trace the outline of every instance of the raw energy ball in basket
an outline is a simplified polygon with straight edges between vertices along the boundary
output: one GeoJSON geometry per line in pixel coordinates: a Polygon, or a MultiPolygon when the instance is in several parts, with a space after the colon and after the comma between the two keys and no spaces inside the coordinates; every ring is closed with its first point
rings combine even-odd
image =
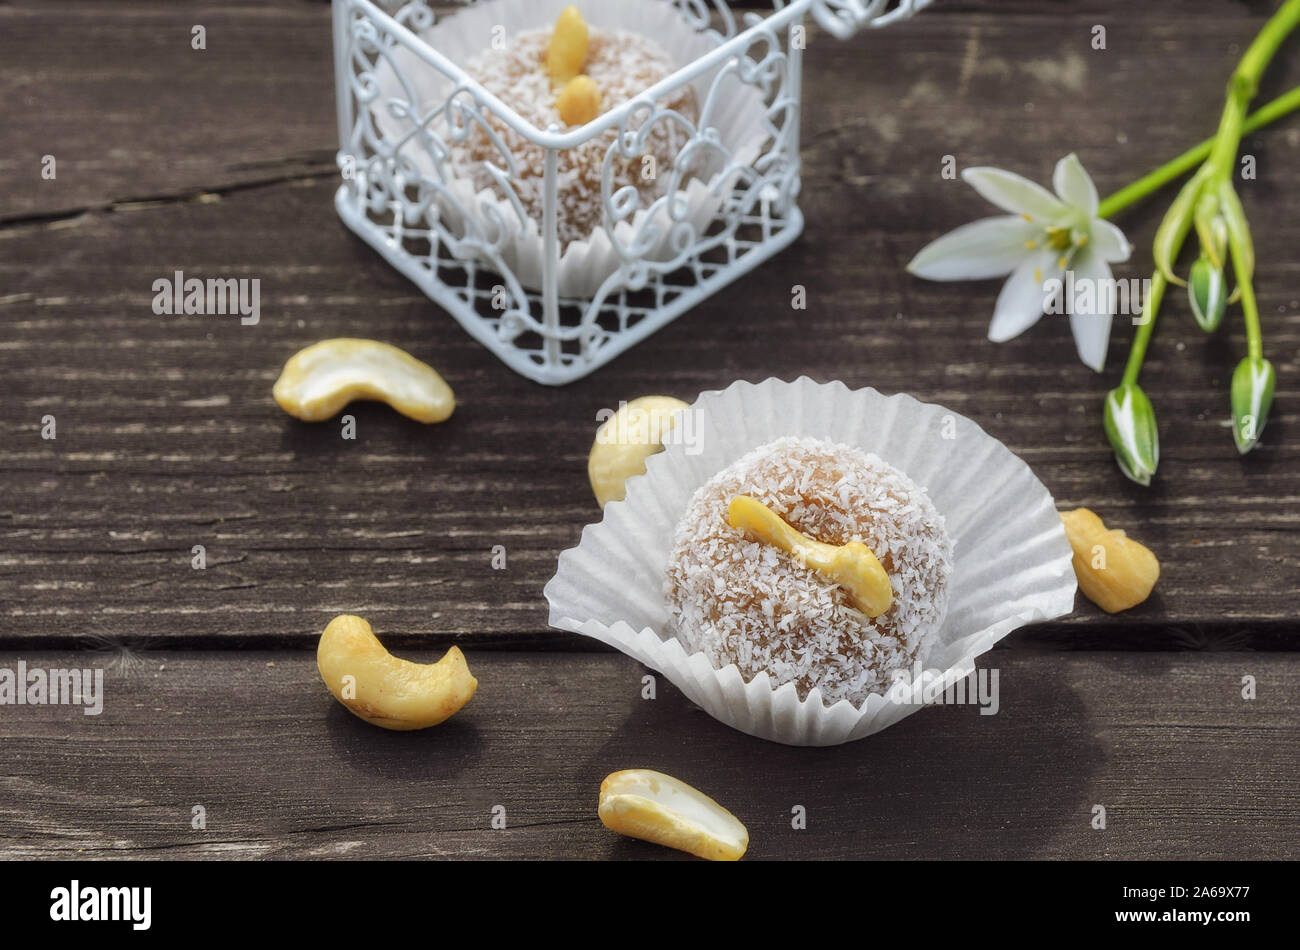
{"type": "Polygon", "coordinates": [[[881,459],[848,446],[813,439],[783,438],[754,450],[714,476],[696,492],[678,526],[667,570],[665,592],[675,634],[689,652],[702,651],[718,669],[734,662],[746,682],[765,670],[775,686],[793,682],[802,700],[815,688],[828,705],[843,699],[860,706],[871,693],[886,693],[895,673],[925,659],[929,636],[939,629],[946,612],[953,548],[942,518],[924,491],[881,459]],[[826,564],[815,565],[807,552],[854,543],[859,557],[874,560],[887,577],[887,607],[876,616],[826,564]],[[734,526],[737,497],[753,499],[805,537],[801,539],[750,503],[751,508],[794,542],[789,551],[750,526],[734,526]]]}
{"type": "MultiPolygon", "coordinates": [[[[673,73],[679,66],[652,37],[586,23],[575,7],[565,7],[553,28],[532,29],[511,36],[502,49],[487,48],[468,60],[466,72],[538,129],[579,127],[631,99],[673,73]]],[[[453,165],[478,188],[498,191],[490,166],[502,160],[496,137],[515,160],[514,190],[530,219],[542,221],[545,150],[492,115],[483,126],[473,125],[466,140],[450,145],[453,165]]],[[[616,128],[557,154],[558,192],[557,225],[561,248],[590,236],[601,225],[603,213],[602,185],[603,163],[619,132],[616,128]]],[[[617,154],[611,172],[611,194],[628,185],[639,191],[644,206],[664,194],[680,150],[690,137],[687,127],[673,120],[659,120],[647,130],[644,154],[630,159],[617,154]]],[[[693,124],[699,116],[694,89],[686,85],[658,104],[660,108],[675,111],[693,124]]],[[[627,124],[628,131],[640,129],[645,119],[634,116],[627,124]]]]}

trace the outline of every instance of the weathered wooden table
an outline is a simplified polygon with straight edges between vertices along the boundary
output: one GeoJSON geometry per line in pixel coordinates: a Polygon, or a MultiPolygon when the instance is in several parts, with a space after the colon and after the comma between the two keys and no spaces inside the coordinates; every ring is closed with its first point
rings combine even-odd
{"type": "MultiPolygon", "coordinates": [[[[1106,375],[1082,368],[1060,318],[999,347],[984,338],[997,284],[924,284],[902,269],[917,247],[987,208],[964,184],[940,177],[942,159],[1003,166],[1045,181],[1057,157],[1076,149],[1103,189],[1116,187],[1214,130],[1226,75],[1272,3],[944,2],[912,22],[842,43],[817,33],[806,57],[802,239],[777,259],[582,382],[554,390],[515,377],[339,224],[330,201],[336,182],[329,10],[324,3],[9,2],[0,6],[0,315],[0,598],[5,619],[0,666],[109,665],[104,714],[88,718],[69,708],[0,706],[0,855],[8,857],[673,857],[604,831],[593,810],[600,778],[618,767],[653,766],[701,786],[749,824],[753,857],[1300,857],[1300,675],[1295,652],[1300,506],[1296,435],[1300,333],[1300,123],[1290,120],[1248,138],[1259,178],[1240,184],[1259,246],[1258,289],[1279,390],[1262,449],[1239,459],[1227,428],[1226,379],[1245,346],[1238,325],[1207,339],[1174,295],[1143,377],[1161,418],[1163,458],[1157,483],[1145,491],[1119,476],[1098,424],[1101,397],[1117,378],[1130,330],[1119,324],[1106,375]],[[639,664],[547,627],[541,591],[561,551],[598,515],[584,473],[597,410],[644,393],[692,397],[735,380],[804,374],[917,395],[965,413],[1027,460],[1064,508],[1085,505],[1149,543],[1164,565],[1156,596],[1136,611],[1110,618],[1082,599],[1072,617],[1017,632],[982,661],[1001,670],[1002,712],[982,718],[972,706],[927,709],[871,739],[833,749],[782,748],[727,730],[661,681],[656,701],[642,701],[639,664]],[[456,720],[423,734],[387,734],[350,717],[319,684],[312,650],[323,624],[340,611],[362,614],[412,659],[461,644],[481,682],[478,695],[456,720]],[[288,419],[269,398],[281,362],[301,345],[340,334],[388,339],[442,369],[461,400],[449,423],[426,428],[377,405],[355,405],[358,439],[288,419]],[[173,273],[260,278],[263,319],[154,315],[151,284],[173,273]],[[791,283],[807,287],[808,310],[790,310],[791,283]],[[493,546],[506,546],[508,569],[491,569],[493,546]],[[193,25],[206,27],[206,51],[190,48],[193,25]],[[1108,28],[1106,50],[1090,45],[1094,25],[1108,28]],[[1242,699],[1242,676],[1257,679],[1257,699],[1242,699]],[[1091,827],[1095,804],[1107,807],[1107,829],[1091,827]],[[42,417],[55,416],[57,439],[42,439],[42,417]],[[194,545],[206,548],[206,570],[191,568],[194,545]],[[55,156],[57,177],[42,178],[43,156],[55,156]],[[790,827],[801,804],[808,828],[790,827]]],[[[1123,276],[1144,276],[1160,200],[1121,219],[1139,250],[1123,276]]],[[[1265,98],[1300,82],[1300,50],[1293,44],[1270,73],[1265,98]]]]}

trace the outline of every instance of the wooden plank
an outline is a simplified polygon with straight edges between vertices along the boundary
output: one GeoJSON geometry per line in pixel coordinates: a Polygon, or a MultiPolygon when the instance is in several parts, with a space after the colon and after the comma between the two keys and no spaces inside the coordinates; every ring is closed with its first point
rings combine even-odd
{"type": "Polygon", "coordinates": [[[212,189],[335,173],[336,129],[332,120],[333,74],[328,6],[315,4],[185,5],[138,3],[0,5],[0,88],[5,92],[7,131],[0,157],[0,222],[53,219],[144,201],[188,199],[212,189]],[[207,29],[207,49],[193,50],[190,31],[197,24],[207,29]],[[55,156],[57,176],[52,182],[41,178],[42,157],[55,156]]]}
{"type": "MultiPolygon", "coordinates": [[[[1156,598],[1128,616],[1106,618],[1084,602],[1073,618],[1015,641],[1091,647],[1290,646],[1300,545],[1300,470],[1293,445],[1300,304],[1294,296],[1300,226],[1281,198],[1300,187],[1295,122],[1251,138],[1261,178],[1242,185],[1259,245],[1259,293],[1280,387],[1264,448],[1239,460],[1226,429],[1226,378],[1244,343],[1238,330],[1205,339],[1174,300],[1143,376],[1162,419],[1162,471],[1147,491],[1119,477],[1097,422],[1101,397],[1117,375],[1095,376],[1077,364],[1064,322],[1048,320],[1021,339],[996,348],[983,339],[996,285],[932,285],[907,277],[902,265],[929,238],[988,210],[965,186],[939,178],[940,157],[1005,165],[1044,179],[1060,153],[1077,147],[1103,187],[1113,187],[1212,128],[1219,93],[1232,53],[1259,26],[1259,13],[1204,3],[1200,18],[1174,17],[1155,3],[1112,18],[1107,52],[1090,50],[1087,29],[1108,6],[949,4],[902,27],[841,43],[817,36],[807,58],[803,202],[807,233],[783,256],[583,382],[555,392],[515,377],[339,225],[329,203],[333,182],[317,165],[333,148],[326,10],[306,3],[201,8],[214,38],[204,60],[184,43],[195,8],[128,4],[0,6],[0,77],[14,105],[0,188],[0,310],[8,329],[1,345],[0,598],[13,642],[54,645],[97,633],[181,645],[309,645],[330,615],[352,609],[409,644],[473,636],[488,644],[587,645],[546,630],[541,591],[559,553],[596,514],[584,477],[596,411],[648,391],[691,397],[739,378],[814,376],[914,394],[969,415],[1031,463],[1063,506],[1088,505],[1153,546],[1165,567],[1156,598]],[[281,362],[298,347],[340,333],[383,337],[443,369],[463,401],[452,422],[428,430],[375,407],[358,407],[359,440],[344,443],[335,425],[304,426],[282,416],[267,397],[281,362]],[[174,272],[260,278],[265,316],[255,328],[230,319],[154,316],[151,283],[174,272]],[[51,150],[70,157],[56,183],[32,185],[15,165],[51,150]],[[789,309],[791,284],[808,288],[809,310],[789,309]],[[192,545],[207,546],[208,570],[190,570],[192,545]],[[58,418],[58,441],[38,437],[44,414],[58,418]],[[490,551],[505,544],[509,570],[491,570],[490,551]],[[1169,95],[1134,97],[1160,76],[1169,95]]],[[[1130,233],[1141,249],[1155,228],[1154,208],[1140,209],[1130,233]]],[[[1269,89],[1296,82],[1300,64],[1281,62],[1269,89]]]]}
{"type": "MultiPolygon", "coordinates": [[[[594,816],[599,780],[618,767],[653,767],[698,785],[732,809],[751,830],[750,858],[1296,858],[1300,674],[1289,655],[1054,654],[997,650],[987,659],[999,672],[1000,710],[988,717],[969,705],[927,709],[870,739],[828,750],[782,747],[735,733],[695,708],[663,680],[653,701],[641,699],[643,667],[617,655],[470,653],[480,692],[453,721],[423,733],[391,734],[359,722],[329,697],[317,677],[312,656],[300,652],[180,653],[147,651],[134,656],[129,675],[109,675],[103,714],[90,718],[69,707],[0,708],[0,733],[9,763],[0,782],[0,858],[272,858],[670,858],[676,854],[607,833],[594,816]],[[1257,677],[1258,699],[1241,699],[1241,676],[1257,677]],[[191,829],[193,806],[206,809],[206,831],[191,829]],[[790,827],[793,807],[806,809],[807,830],[790,827]],[[1091,828],[1096,804],[1106,807],[1106,830],[1091,828]],[[506,830],[490,827],[496,805],[505,807],[506,830]]],[[[64,653],[23,654],[28,664],[52,667],[105,662],[103,655],[64,653]]]]}
{"type": "MultiPolygon", "coordinates": [[[[140,200],[189,198],[204,192],[281,179],[332,174],[335,137],[329,4],[287,0],[271,3],[176,4],[24,1],[0,5],[0,88],[5,90],[9,126],[0,159],[0,222],[53,218],[140,200]],[[41,180],[41,158],[50,153],[58,159],[58,179],[41,180]],[[211,38],[204,51],[191,49],[191,30],[197,23],[211,38]]],[[[816,32],[807,59],[805,149],[830,151],[841,186],[886,188],[907,200],[919,183],[933,184],[940,155],[953,153],[964,163],[980,159],[971,148],[995,146],[990,157],[1009,165],[1003,141],[1028,163],[1070,148],[1088,149],[1089,166],[1119,184],[1137,175],[1155,157],[1213,131],[1222,86],[1234,54],[1262,23],[1262,12],[1205,0],[1145,4],[1118,17],[1110,3],[985,2],[939,3],[911,22],[839,42],[816,32]],[[1068,108],[1072,128],[1089,130],[1083,141],[1064,141],[1069,129],[1033,116],[1053,116],[1068,108]],[[1108,50],[1092,51],[1090,29],[1097,24],[1108,26],[1108,50]],[[1133,96],[1156,81],[1168,82],[1162,96],[1133,96]],[[1007,126],[1002,136],[983,135],[992,115],[1007,126]],[[819,109],[836,117],[830,125],[818,121],[819,109]]],[[[1279,59],[1264,92],[1294,86],[1297,68],[1279,59]]],[[[840,214],[857,220],[855,202],[840,202],[840,214]]]]}
{"type": "Polygon", "coordinates": [[[0,595],[15,639],[49,643],[96,632],[152,636],[187,644],[221,640],[307,643],[337,611],[361,611],[383,629],[411,636],[485,634],[505,642],[546,628],[540,592],[559,554],[597,514],[585,478],[585,459],[598,410],[644,392],[665,392],[687,398],[736,378],[791,377],[814,366],[818,376],[914,394],[967,414],[1029,461],[1063,506],[1088,505],[1150,544],[1165,565],[1157,598],[1126,616],[1108,619],[1083,603],[1076,622],[1112,625],[1122,646],[1134,624],[1160,626],[1225,622],[1249,636],[1294,617],[1298,467],[1284,436],[1294,414],[1282,389],[1268,447],[1243,462],[1209,410],[1197,360],[1170,360],[1152,371],[1152,391],[1165,407],[1165,459],[1157,486],[1146,492],[1120,479],[1095,420],[1104,383],[1058,354],[1042,359],[1043,341],[995,349],[983,340],[984,313],[940,304],[948,288],[907,288],[928,297],[929,358],[917,360],[918,338],[854,304],[862,259],[852,247],[813,232],[784,257],[583,382],[560,390],[540,388],[510,373],[336,223],[327,183],[240,192],[214,204],[176,203],[144,212],[89,216],[73,226],[4,231],[0,278],[10,290],[0,362],[6,383],[0,430],[0,595]],[[359,438],[344,442],[337,422],[309,426],[284,417],[268,396],[281,363],[296,347],[334,335],[367,335],[395,342],[444,370],[462,405],[449,423],[427,429],[375,406],[355,406],[359,438]],[[263,281],[263,321],[246,328],[233,317],[156,317],[150,308],[152,280],[176,270],[256,277],[263,281]],[[817,290],[808,314],[792,318],[779,309],[793,275],[817,290]],[[728,313],[764,322],[768,344],[744,333],[728,313]],[[984,383],[951,374],[958,364],[990,367],[984,383]],[[40,438],[40,420],[49,413],[57,419],[58,440],[40,438]],[[191,570],[191,548],[207,547],[207,571],[191,570]],[[491,570],[492,547],[507,547],[508,570],[491,570]]]}

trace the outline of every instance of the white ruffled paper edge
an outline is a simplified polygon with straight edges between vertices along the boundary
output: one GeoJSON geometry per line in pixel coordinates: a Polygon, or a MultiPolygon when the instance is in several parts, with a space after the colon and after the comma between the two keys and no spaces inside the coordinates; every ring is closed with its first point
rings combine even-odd
{"type": "MultiPolygon", "coordinates": [[[[484,0],[445,16],[420,34],[422,40],[461,67],[487,47],[496,27],[503,25],[513,34],[552,25],[562,8],[574,0],[484,0]]],[[[699,58],[716,47],[717,37],[697,30],[668,3],[630,0],[575,0],[584,18],[598,28],[624,30],[653,38],[672,57],[678,68],[699,58]]],[[[512,204],[489,188],[477,190],[469,179],[457,178],[446,183],[460,208],[470,213],[477,234],[495,235],[498,221],[515,225],[499,249],[503,262],[526,290],[541,291],[545,250],[539,223],[529,218],[522,227],[512,204]]],[[[590,299],[625,262],[606,231],[599,226],[587,240],[573,241],[561,251],[557,276],[558,297],[590,299]]],[[[718,173],[707,182],[692,177],[676,194],[685,211],[675,220],[670,217],[666,202],[655,213],[654,223],[661,235],[642,259],[660,263],[672,260],[680,252],[673,247],[672,226],[688,221],[698,239],[717,214],[730,187],[718,173]]],[[[766,107],[754,88],[732,80],[733,99],[712,117],[719,139],[743,165],[751,165],[769,134],[762,126],[766,107]]],[[[442,101],[455,88],[451,80],[400,45],[391,54],[425,110],[442,101]]],[[[373,110],[376,129],[390,139],[400,139],[407,129],[382,106],[390,97],[406,98],[396,74],[383,60],[374,71],[380,92],[373,110]]],[[[613,228],[620,243],[627,245],[643,230],[650,213],[643,207],[613,228]]],[[[438,179],[433,159],[420,147],[408,147],[405,151],[421,173],[438,179]]],[[[693,81],[698,106],[704,105],[711,73],[693,81]]],[[[448,203],[449,222],[458,217],[448,203]]],[[[485,254],[473,256],[492,266],[485,254]]]]}
{"type": "Polygon", "coordinates": [[[972,672],[977,658],[1018,627],[1071,613],[1076,588],[1071,549],[1051,495],[1023,461],[967,417],[902,394],[887,397],[871,388],[852,390],[839,381],[821,384],[802,376],[792,383],[771,378],[757,385],[742,381],[701,395],[677,424],[694,437],[674,442],[648,460],[646,475],[629,480],[626,500],[606,505],[602,522],[585,527],[579,545],[560,554],[556,573],[545,588],[551,626],[606,642],[662,674],[709,714],[742,732],[785,744],[825,746],[862,738],[897,722],[921,707],[873,693],[859,709],[844,699],[827,708],[815,688],[803,702],[789,682],[773,690],[765,672],[746,683],[734,663],[716,670],[702,653],[688,655],[671,633],[662,587],[675,529],[693,494],[714,474],[757,446],[788,435],[833,440],[876,454],[926,489],[954,541],[954,565],[947,616],[931,642],[926,667],[959,679],[972,672]]]}

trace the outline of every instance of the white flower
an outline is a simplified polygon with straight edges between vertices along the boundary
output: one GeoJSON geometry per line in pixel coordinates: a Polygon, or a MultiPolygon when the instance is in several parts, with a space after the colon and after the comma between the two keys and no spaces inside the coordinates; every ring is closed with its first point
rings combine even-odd
{"type": "MultiPolygon", "coordinates": [[[[1111,264],[1127,260],[1132,248],[1119,228],[1097,216],[1098,192],[1075,154],[1070,154],[1056,164],[1053,180],[1056,195],[1019,175],[989,166],[965,169],[961,176],[983,197],[1011,214],[983,219],[953,230],[922,249],[906,267],[912,274],[931,280],[975,280],[1010,275],[999,294],[988,336],[994,343],[1012,339],[1037,322],[1042,315],[1050,281],[1062,281],[1072,270],[1075,283],[1091,280],[1094,291],[1110,286],[1111,264]]],[[[1109,301],[1111,306],[1094,308],[1098,313],[1070,313],[1071,327],[1081,361],[1099,372],[1105,363],[1115,295],[1096,293],[1097,301],[1109,301]]]]}

